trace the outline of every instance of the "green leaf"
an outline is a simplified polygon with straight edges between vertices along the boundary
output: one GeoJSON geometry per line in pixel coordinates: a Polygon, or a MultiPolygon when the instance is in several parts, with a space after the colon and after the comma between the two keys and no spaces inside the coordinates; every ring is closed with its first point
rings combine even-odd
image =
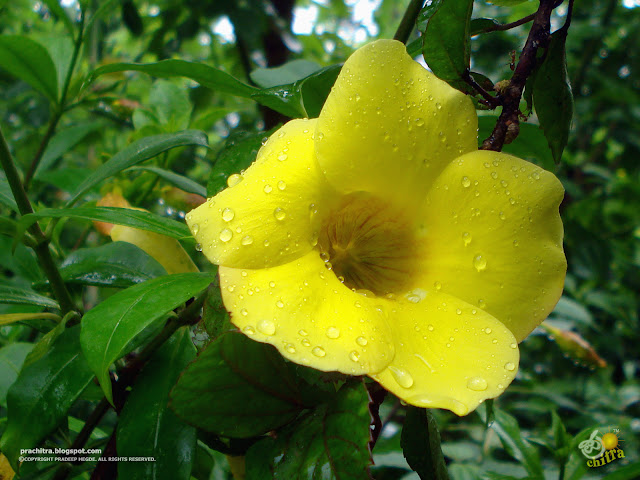
{"type": "Polygon", "coordinates": [[[53,165],[55,161],[74,147],[84,138],[89,134],[97,130],[104,125],[100,122],[91,122],[89,123],[68,127],[58,131],[51,139],[47,146],[34,176],[39,179],[47,182],[48,178],[42,178],[43,174],[53,165]]]}
{"type": "Polygon", "coordinates": [[[5,217],[0,217],[0,234],[5,235],[10,237],[14,237],[16,233],[17,229],[17,222],[9,218],[5,217]]]}
{"type": "Polygon", "coordinates": [[[112,242],[99,247],[78,249],[71,253],[59,267],[60,272],[65,283],[72,283],[96,286],[125,288],[166,274],[165,270],[157,261],[135,245],[124,242],[112,242]]]}
{"type": "Polygon", "coordinates": [[[314,118],[318,117],[323,106],[341,70],[342,65],[332,65],[310,75],[299,82],[299,87],[302,97],[304,108],[309,118],[314,118]]]}
{"type": "Polygon", "coordinates": [[[223,302],[219,284],[219,280],[217,276],[215,280],[209,287],[208,293],[203,306],[203,316],[202,314],[203,325],[207,334],[211,339],[215,339],[225,332],[231,330],[235,330],[235,326],[231,323],[229,313],[226,309],[223,302]]]}
{"type": "Polygon", "coordinates": [[[6,407],[7,392],[18,376],[26,357],[33,347],[33,344],[29,343],[17,342],[5,346],[0,349],[0,406],[6,407]]]}
{"type": "MultiPolygon", "coordinates": [[[[428,23],[431,18],[438,10],[446,0],[433,0],[423,7],[418,16],[416,23],[419,31],[424,33],[427,27],[428,23]]],[[[422,38],[420,38],[420,45],[422,45],[422,38]]]]}
{"type": "Polygon", "coordinates": [[[22,233],[31,225],[41,218],[62,218],[67,217],[98,221],[128,226],[157,233],[178,239],[190,237],[190,232],[185,224],[150,212],[128,208],[108,207],[78,207],[63,209],[44,209],[34,213],[23,216],[20,220],[19,225],[22,233]]]}
{"type": "Polygon", "coordinates": [[[436,421],[430,411],[426,409],[408,406],[402,431],[401,444],[405,458],[413,470],[417,472],[422,480],[450,480],[442,452],[440,441],[440,435],[436,421]]]}
{"type": "Polygon", "coordinates": [[[185,273],[160,277],[123,290],[108,298],[85,314],[82,321],[82,330],[80,338],[82,349],[89,365],[95,373],[107,399],[112,403],[111,383],[108,372],[110,365],[128,352],[127,347],[133,339],[151,324],[205,289],[213,280],[212,274],[196,273],[185,273]]]}
{"type": "Polygon", "coordinates": [[[602,480],[632,480],[640,478],[640,462],[637,461],[633,463],[622,467],[618,467],[615,471],[605,476],[602,480]]]}
{"type": "Polygon", "coordinates": [[[550,43],[543,61],[536,72],[533,87],[533,102],[540,124],[552,153],[555,162],[559,164],[564,149],[567,143],[573,114],[573,98],[567,72],[566,51],[565,47],[567,35],[567,29],[562,28],[551,35],[550,43]]]}
{"type": "Polygon", "coordinates": [[[0,447],[16,471],[20,449],[34,448],[66,418],[68,410],[94,377],[80,349],[79,340],[79,327],[72,327],[65,330],[56,340],[49,351],[37,361],[22,369],[7,394],[8,414],[7,426],[0,441],[0,447]]]}
{"type": "Polygon", "coordinates": [[[183,146],[208,146],[206,133],[195,130],[187,130],[182,132],[167,134],[163,134],[146,137],[134,142],[116,154],[101,166],[80,185],[66,205],[69,206],[76,202],[84,193],[104,180],[127,168],[138,164],[172,148],[183,146]]]}
{"type": "Polygon", "coordinates": [[[470,36],[474,36],[483,33],[494,31],[495,27],[500,26],[500,23],[493,19],[485,18],[477,18],[470,21],[470,36]]]}
{"type": "Polygon", "coordinates": [[[294,118],[303,118],[307,117],[307,113],[304,107],[303,101],[299,91],[294,85],[279,86],[273,87],[260,90],[252,94],[251,98],[257,102],[278,112],[287,117],[294,118]]]}
{"type": "Polygon", "coordinates": [[[35,89],[47,97],[55,104],[58,100],[58,88],[56,68],[46,48],[39,43],[28,37],[16,35],[1,35],[0,40],[0,66],[16,77],[28,83],[35,89]]]}
{"type": "Polygon", "coordinates": [[[148,171],[157,175],[173,185],[189,193],[197,194],[206,198],[207,192],[205,188],[196,182],[184,176],[180,175],[168,170],[156,167],[133,167],[127,170],[129,171],[134,170],[148,171]]]}
{"type": "Polygon", "coordinates": [[[195,453],[196,441],[196,429],[180,420],[168,407],[169,393],[181,372],[195,357],[195,350],[187,328],[182,328],[159,349],[145,366],[136,381],[120,415],[117,428],[117,448],[118,456],[127,457],[138,456],[155,457],[155,462],[121,462],[118,466],[119,478],[136,478],[150,480],[162,479],[189,480],[195,453]]]}
{"type": "Polygon", "coordinates": [[[34,37],[40,44],[46,48],[54,64],[57,74],[57,88],[58,86],[57,98],[61,99],[63,86],[70,67],[74,49],[74,44],[70,37],[57,34],[46,34],[44,35],[38,35],[34,37]]]}
{"type": "Polygon", "coordinates": [[[269,131],[253,133],[249,132],[241,132],[228,137],[222,150],[218,153],[209,177],[207,185],[207,196],[210,197],[215,195],[227,187],[227,179],[232,174],[236,174],[250,166],[256,159],[257,154],[263,143],[275,130],[275,128],[269,131]]]}
{"type": "Polygon", "coordinates": [[[164,126],[169,131],[178,131],[186,129],[188,127],[193,107],[189,99],[187,90],[176,85],[166,80],[157,80],[153,85],[149,94],[148,105],[154,113],[160,124],[164,126]]]}
{"type": "Polygon", "coordinates": [[[220,93],[229,94],[249,98],[257,89],[241,82],[225,72],[208,65],[180,60],[172,59],[149,64],[117,63],[102,66],[92,72],[85,81],[85,88],[101,75],[112,73],[128,71],[139,71],[159,78],[182,77],[188,78],[197,82],[201,85],[220,93]]]}
{"type": "Polygon", "coordinates": [[[261,480],[267,478],[294,480],[311,479],[371,479],[367,469],[372,463],[368,445],[370,438],[370,413],[368,408],[369,398],[363,383],[343,386],[331,401],[318,407],[300,418],[294,423],[278,431],[277,436],[259,441],[248,450],[246,457],[246,480],[261,480]]]}
{"type": "Polygon", "coordinates": [[[322,69],[317,63],[307,60],[301,59],[297,59],[285,63],[277,67],[269,68],[260,68],[253,70],[250,74],[251,80],[260,87],[267,88],[282,85],[290,84],[302,79],[322,69]]]}
{"type": "Polygon", "coordinates": [[[59,304],[53,299],[38,294],[30,290],[6,285],[0,285],[0,304],[10,304],[33,305],[57,309],[59,304]]]}
{"type": "Polygon", "coordinates": [[[512,416],[494,406],[494,421],[491,427],[498,435],[507,453],[522,463],[530,477],[537,479],[543,479],[544,475],[538,451],[535,447],[522,437],[517,420],[512,416]]]}
{"type": "Polygon", "coordinates": [[[43,3],[47,5],[48,9],[60,20],[63,22],[67,30],[72,37],[75,33],[75,28],[71,19],[66,13],[64,9],[61,5],[59,0],[43,0],[43,3]]]}
{"type": "Polygon", "coordinates": [[[272,346],[256,342],[239,333],[229,332],[222,335],[208,345],[199,355],[195,362],[188,366],[171,393],[171,408],[184,420],[204,430],[228,437],[245,438],[260,435],[291,422],[305,407],[303,395],[292,371],[284,360],[272,346]]]}
{"type": "Polygon", "coordinates": [[[4,205],[12,210],[17,213],[19,211],[9,184],[3,170],[0,173],[0,203],[4,205]]]}
{"type": "Polygon", "coordinates": [[[473,5],[473,0],[443,0],[427,22],[423,38],[423,55],[426,62],[434,74],[454,87],[464,91],[464,84],[460,78],[470,69],[470,21],[473,5]]]}

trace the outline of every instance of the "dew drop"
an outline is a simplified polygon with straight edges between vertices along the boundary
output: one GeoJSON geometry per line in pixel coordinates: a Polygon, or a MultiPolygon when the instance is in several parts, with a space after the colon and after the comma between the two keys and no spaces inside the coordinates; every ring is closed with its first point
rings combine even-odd
{"type": "Polygon", "coordinates": [[[463,232],[462,236],[463,242],[465,247],[469,245],[471,243],[472,239],[471,234],[468,232],[463,232]]]}
{"type": "Polygon", "coordinates": [[[197,235],[197,234],[199,230],[199,224],[196,223],[192,225],[192,231],[194,236],[197,235]]]}
{"type": "Polygon", "coordinates": [[[506,218],[506,216],[504,212],[502,211],[499,212],[499,217],[501,220],[505,220],[506,218]]]}
{"type": "Polygon", "coordinates": [[[226,228],[220,232],[219,237],[221,241],[226,243],[227,242],[231,240],[233,236],[233,232],[230,229],[226,228]]]}
{"type": "Polygon", "coordinates": [[[304,338],[301,340],[301,344],[306,347],[309,347],[311,344],[309,340],[305,338],[304,338]]]}
{"type": "Polygon", "coordinates": [[[517,348],[517,344],[515,343],[511,343],[510,346],[512,349],[516,349],[517,348]]]}
{"type": "Polygon", "coordinates": [[[278,183],[278,189],[282,191],[284,191],[286,188],[286,183],[284,181],[280,180],[278,183]]]}
{"type": "Polygon", "coordinates": [[[485,391],[488,387],[487,381],[484,378],[480,377],[472,377],[468,380],[467,384],[467,388],[474,391],[485,391]]]}
{"type": "Polygon", "coordinates": [[[350,352],[349,357],[353,362],[358,362],[359,360],[360,354],[356,351],[355,350],[350,352]]]}
{"type": "Polygon", "coordinates": [[[421,127],[424,126],[425,123],[423,119],[421,118],[416,118],[415,122],[417,126],[421,127]]]}
{"type": "Polygon", "coordinates": [[[327,328],[326,332],[326,336],[331,339],[335,339],[339,338],[340,334],[340,330],[334,326],[332,326],[327,328]]]}
{"type": "Polygon", "coordinates": [[[284,347],[287,352],[291,354],[295,354],[296,352],[295,348],[293,344],[287,343],[284,347]]]}
{"type": "Polygon", "coordinates": [[[270,287],[273,288],[277,285],[275,283],[274,281],[270,281],[269,284],[270,287]]]}
{"type": "Polygon", "coordinates": [[[466,188],[470,187],[471,183],[470,179],[467,176],[463,176],[461,182],[462,186],[466,188]]]}
{"type": "Polygon", "coordinates": [[[255,331],[253,327],[251,326],[247,326],[243,328],[243,332],[248,335],[254,335],[255,333],[255,331]]]}
{"type": "Polygon", "coordinates": [[[285,153],[283,153],[279,155],[278,158],[279,161],[283,161],[287,160],[287,154],[285,153]]]}
{"type": "Polygon", "coordinates": [[[414,380],[410,373],[404,369],[392,366],[388,367],[397,383],[403,388],[408,389],[412,387],[414,383],[414,380]]]}
{"type": "Polygon", "coordinates": [[[492,333],[492,329],[488,327],[484,329],[484,331],[487,335],[488,334],[492,333]]]}
{"type": "Polygon", "coordinates": [[[277,207],[274,211],[273,213],[276,220],[281,221],[286,217],[286,215],[285,211],[281,207],[277,207]]]}
{"type": "Polygon", "coordinates": [[[461,315],[462,314],[462,310],[458,308],[457,310],[456,308],[456,313],[457,315],[461,315]]]}
{"type": "Polygon", "coordinates": [[[275,333],[276,329],[275,324],[271,320],[263,319],[257,325],[257,330],[261,333],[268,336],[273,336],[275,333]]]}
{"type": "Polygon", "coordinates": [[[248,235],[244,237],[243,237],[241,241],[241,244],[245,246],[251,245],[253,242],[253,237],[248,235]]]}
{"type": "Polygon", "coordinates": [[[366,338],[362,336],[360,336],[356,338],[356,343],[361,346],[366,346],[368,342],[366,338]]]}
{"type": "Polygon", "coordinates": [[[229,222],[233,219],[235,215],[234,211],[230,208],[225,208],[222,212],[222,218],[225,222],[229,222]]]}
{"type": "Polygon", "coordinates": [[[355,98],[356,101],[360,101],[361,97],[360,95],[356,93],[354,98],[355,98]]]}
{"type": "Polygon", "coordinates": [[[487,263],[485,258],[481,255],[476,255],[473,260],[473,264],[475,268],[479,273],[487,268],[487,263]]]}
{"type": "Polygon", "coordinates": [[[509,371],[514,371],[516,367],[514,363],[510,362],[509,362],[504,365],[504,368],[509,371]]]}
{"type": "Polygon", "coordinates": [[[272,188],[270,184],[266,184],[263,189],[264,192],[268,194],[269,193],[272,191],[272,188]]]}
{"type": "Polygon", "coordinates": [[[195,250],[199,252],[202,252],[203,250],[202,244],[198,243],[195,246],[195,250]]]}
{"type": "Polygon", "coordinates": [[[439,111],[440,110],[442,109],[442,105],[438,102],[436,103],[436,107],[439,111]]]}
{"type": "Polygon", "coordinates": [[[246,316],[248,315],[248,313],[247,309],[244,308],[240,310],[241,315],[246,316]]]}
{"type": "Polygon", "coordinates": [[[433,330],[434,332],[434,326],[430,324],[429,324],[427,328],[428,328],[428,330],[432,332],[433,330]]]}
{"type": "Polygon", "coordinates": [[[326,356],[326,352],[322,347],[318,346],[317,346],[312,349],[312,354],[317,357],[321,358],[326,356]]]}
{"type": "MultiPolygon", "coordinates": [[[[228,177],[227,182],[228,187],[232,187],[236,185],[242,181],[243,179],[242,175],[238,174],[233,174],[228,177]]],[[[213,205],[213,201],[210,205],[211,206],[213,205]]]]}
{"type": "Polygon", "coordinates": [[[442,286],[441,282],[437,281],[435,282],[434,283],[434,287],[436,290],[437,291],[441,290],[442,286]]]}
{"type": "Polygon", "coordinates": [[[277,302],[276,300],[276,306],[279,308],[284,308],[284,302],[282,300],[278,300],[277,302]]]}

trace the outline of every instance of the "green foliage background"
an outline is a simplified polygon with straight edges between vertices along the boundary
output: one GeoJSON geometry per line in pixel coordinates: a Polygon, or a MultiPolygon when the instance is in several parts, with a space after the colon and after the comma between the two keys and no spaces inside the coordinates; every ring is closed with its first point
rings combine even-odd
{"type": "MultiPolygon", "coordinates": [[[[236,417],[206,410],[207,402],[189,393],[201,382],[193,366],[178,376],[209,340],[217,338],[216,348],[206,350],[210,368],[245,368],[249,378],[264,380],[266,373],[249,365],[274,353],[249,345],[241,352],[230,327],[214,287],[199,299],[204,303],[204,320],[173,335],[173,310],[208,286],[214,274],[187,274],[169,285],[162,266],[137,248],[113,243],[96,233],[89,220],[123,222],[179,238],[204,271],[210,271],[183,225],[184,212],[193,207],[193,195],[213,195],[225,186],[227,177],[249,166],[267,132],[290,117],[316,116],[345,58],[364,41],[392,37],[409,2],[389,0],[368,3],[375,26],[368,30],[353,19],[354,3],[340,0],[219,1],[101,1],[65,2],[24,0],[16,4],[0,3],[0,125],[21,173],[32,178],[28,194],[71,294],[89,312],[82,321],[95,324],[98,338],[105,322],[101,314],[160,287],[174,293],[170,302],[139,313],[132,331],[119,331],[107,364],[78,360],[79,344],[89,353],[92,339],[79,334],[76,317],[68,314],[57,326],[49,312],[57,312],[45,277],[31,248],[37,238],[20,217],[3,171],[0,177],[0,314],[32,314],[28,320],[0,323],[0,426],[2,451],[15,467],[17,449],[39,446],[69,448],[95,412],[101,413],[85,444],[118,455],[156,456],[156,469],[146,463],[119,465],[119,478],[223,479],[232,477],[225,454],[247,455],[247,478],[366,478],[369,413],[362,384],[350,382],[336,393],[332,379],[272,358],[279,378],[290,379],[294,388],[280,404],[250,381],[228,400],[247,408],[251,401],[288,412],[276,419],[252,410],[252,424],[238,424],[236,417]],[[112,360],[123,378],[133,378],[131,393],[114,391],[117,416],[105,401],[92,373],[101,368],[104,389],[112,360]],[[133,213],[126,219],[91,203],[117,187],[132,204],[153,214],[133,213]],[[311,35],[293,32],[293,12],[316,11],[311,35]],[[73,365],[63,391],[52,381],[46,365],[73,365]],[[327,429],[358,444],[356,451],[321,441],[327,429]],[[164,419],[153,440],[148,438],[149,410],[164,419]],[[224,18],[233,26],[232,39],[213,32],[224,18]],[[81,20],[85,27],[82,45],[74,51],[81,20]],[[169,392],[177,381],[173,409],[166,408],[169,392]],[[157,339],[170,338],[160,349],[145,349],[157,339]],[[330,458],[346,469],[322,470],[330,458]],[[355,412],[347,418],[334,417],[345,408],[355,412]],[[182,421],[211,426],[195,430],[182,421]],[[279,431],[274,437],[259,438],[270,429],[279,431]],[[78,60],[72,75],[67,75],[75,54],[78,60]],[[20,375],[42,383],[16,382],[20,375]],[[32,158],[41,156],[37,170],[31,169],[32,158]],[[134,68],[131,63],[155,65],[134,68]]],[[[568,73],[576,106],[566,148],[558,165],[539,126],[535,112],[521,127],[519,136],[505,150],[556,172],[567,191],[561,208],[569,268],[563,298],[546,323],[562,332],[573,331],[593,346],[593,352],[549,337],[550,330],[539,329],[521,345],[522,359],[517,379],[500,398],[463,419],[444,411],[425,412],[405,407],[390,394],[380,406],[381,434],[373,449],[370,475],[377,479],[448,478],[456,480],[519,478],[623,480],[640,478],[640,361],[639,357],[640,225],[640,5],[630,0],[584,0],[575,4],[566,44],[568,73]],[[603,432],[618,429],[626,459],[589,470],[576,445],[596,427],[603,432]]],[[[457,50],[468,48],[472,70],[497,82],[511,77],[511,52],[520,53],[530,27],[528,23],[518,28],[479,34],[457,50]]],[[[89,478],[97,467],[109,479],[117,472],[95,463],[32,462],[22,465],[19,478],[89,478]]],[[[506,25],[536,11],[538,1],[475,1],[473,18],[489,18],[506,25]]],[[[498,117],[490,110],[480,110],[480,142],[490,134],[498,117]]],[[[553,31],[563,26],[568,11],[566,1],[552,15],[553,31]]],[[[210,381],[217,388],[230,380],[222,375],[210,381]]],[[[177,315],[194,316],[187,305],[177,315]]],[[[456,84],[456,65],[448,70],[456,84]]],[[[448,33],[460,25],[445,24],[448,33]]]]}

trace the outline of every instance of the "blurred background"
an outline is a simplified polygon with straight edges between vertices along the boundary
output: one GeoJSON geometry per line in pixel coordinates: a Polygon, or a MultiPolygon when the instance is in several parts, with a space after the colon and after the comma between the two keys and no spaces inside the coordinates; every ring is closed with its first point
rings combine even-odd
{"type": "MultiPolygon", "coordinates": [[[[576,103],[572,131],[560,165],[555,166],[534,114],[530,116],[517,139],[506,150],[555,171],[567,191],[561,210],[565,228],[565,249],[569,264],[564,295],[550,318],[521,345],[522,359],[517,379],[493,406],[518,420],[506,436],[496,428],[486,428],[485,408],[462,419],[441,410],[436,413],[452,479],[521,478],[531,475],[521,457],[534,451],[541,458],[546,479],[578,478],[601,479],[627,464],[640,461],[640,331],[639,327],[640,253],[640,0],[583,0],[575,4],[567,45],[568,70],[576,103]],[[595,429],[616,431],[626,458],[603,467],[587,469],[575,441],[595,429]],[[569,454],[566,472],[560,472],[556,459],[569,454]],[[571,441],[561,439],[564,427],[571,441]]],[[[79,88],[82,75],[101,64],[116,62],[151,62],[172,58],[199,61],[225,70],[244,82],[270,86],[269,68],[297,59],[295,79],[324,67],[342,63],[355,48],[374,39],[393,37],[408,0],[161,0],[155,1],[125,0],[111,3],[108,12],[95,23],[70,88],[79,88]]],[[[31,196],[47,206],[59,204],[101,160],[140,136],[191,128],[206,130],[213,151],[196,157],[177,154],[167,159],[173,170],[206,185],[215,159],[244,134],[269,130],[287,118],[250,100],[223,95],[183,79],[157,80],[142,74],[120,73],[102,76],[85,98],[65,115],[60,127],[76,127],[75,135],[61,151],[48,154],[46,175],[34,180],[31,196]]],[[[21,167],[26,170],[48,125],[50,112],[47,100],[0,68],[0,122],[21,167]]],[[[0,3],[0,33],[29,35],[46,45],[55,62],[68,62],[73,46],[61,22],[55,22],[45,2],[24,0],[0,3]]],[[[511,77],[511,64],[523,46],[530,23],[517,28],[478,35],[472,41],[472,68],[497,82],[511,77]]],[[[113,181],[133,204],[181,219],[196,200],[142,172],[113,181]]],[[[418,478],[408,469],[399,445],[404,406],[388,397],[380,412],[385,425],[374,451],[373,477],[381,479],[418,478]]],[[[21,245],[12,256],[10,237],[0,237],[0,266],[2,282],[38,282],[34,256],[21,245]]],[[[511,23],[537,10],[537,1],[500,0],[493,2],[475,1],[473,18],[490,17],[501,23],[511,23]]],[[[55,241],[56,248],[67,252],[82,242],[92,246],[104,241],[93,230],[71,224],[55,241]]],[[[28,327],[0,327],[0,347],[29,336],[28,327]]],[[[485,139],[495,123],[494,112],[481,111],[479,141],[485,139]]],[[[566,2],[554,11],[553,28],[563,26],[567,12],[566,2]]],[[[61,0],[68,12],[80,12],[77,0],[61,0]]],[[[106,2],[87,0],[88,9],[96,11],[106,2]]],[[[10,313],[14,307],[0,306],[1,313],[10,313]]],[[[228,475],[221,466],[216,479],[228,475]]],[[[0,416],[6,416],[6,405],[0,405],[0,416]]]]}

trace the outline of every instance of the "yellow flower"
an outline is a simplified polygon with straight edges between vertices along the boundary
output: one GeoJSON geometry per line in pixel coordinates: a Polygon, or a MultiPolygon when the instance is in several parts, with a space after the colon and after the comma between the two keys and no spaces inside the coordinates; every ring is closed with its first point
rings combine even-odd
{"type": "Polygon", "coordinates": [[[231,186],[187,215],[187,221],[203,252],[219,269],[223,299],[235,325],[253,339],[274,345],[286,359],[321,370],[368,375],[411,405],[449,409],[461,416],[468,413],[484,400],[499,395],[514,378],[519,360],[518,342],[525,338],[551,311],[561,294],[566,267],[562,246],[563,231],[558,209],[564,190],[556,177],[532,164],[505,154],[477,150],[477,116],[470,100],[413,61],[399,42],[382,39],[357,50],[347,61],[318,119],[290,121],[270,137],[247,172],[230,180],[231,186]]]}

